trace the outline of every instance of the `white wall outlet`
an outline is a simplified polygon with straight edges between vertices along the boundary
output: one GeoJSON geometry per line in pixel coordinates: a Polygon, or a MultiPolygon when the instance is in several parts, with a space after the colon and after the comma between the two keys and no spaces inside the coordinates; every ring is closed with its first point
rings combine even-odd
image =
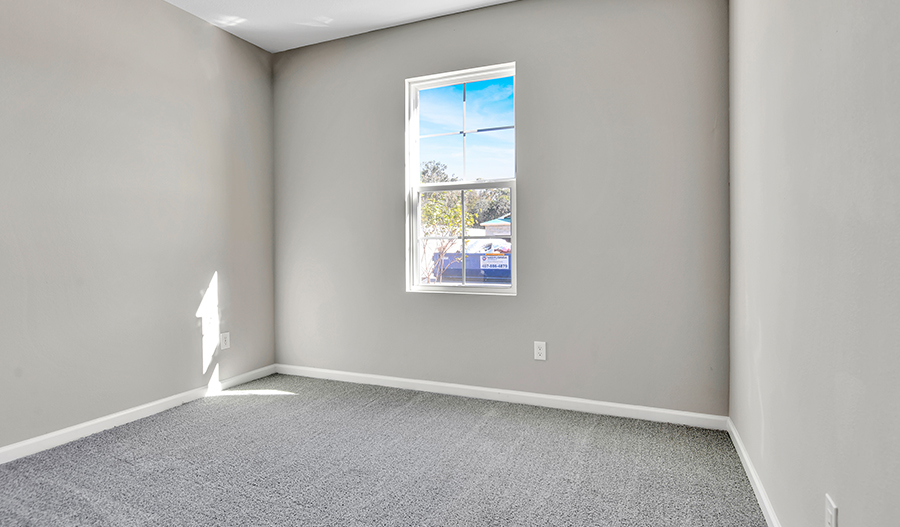
{"type": "Polygon", "coordinates": [[[231,343],[230,336],[230,332],[220,333],[220,349],[224,350],[230,348],[231,343]]]}
{"type": "Polygon", "coordinates": [[[825,523],[826,527],[838,527],[838,509],[836,505],[830,496],[826,492],[826,521],[825,523]]]}
{"type": "Polygon", "coordinates": [[[534,341],[534,359],[539,360],[546,361],[546,342],[534,341]]]}

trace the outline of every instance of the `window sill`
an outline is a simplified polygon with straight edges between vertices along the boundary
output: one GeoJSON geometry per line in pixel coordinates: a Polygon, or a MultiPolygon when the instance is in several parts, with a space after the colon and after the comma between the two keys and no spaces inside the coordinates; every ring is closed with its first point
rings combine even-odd
{"type": "Polygon", "coordinates": [[[406,292],[419,293],[456,294],[471,295],[511,296],[518,295],[514,286],[497,286],[493,287],[473,286],[435,286],[409,286],[406,292]]]}

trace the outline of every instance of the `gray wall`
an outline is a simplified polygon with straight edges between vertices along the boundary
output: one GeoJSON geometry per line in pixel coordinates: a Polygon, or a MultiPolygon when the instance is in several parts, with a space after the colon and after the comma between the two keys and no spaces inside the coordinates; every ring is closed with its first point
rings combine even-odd
{"type": "Polygon", "coordinates": [[[724,0],[522,1],[281,53],[274,62],[276,198],[276,358],[280,363],[563,395],[724,415],[728,408],[729,213],[728,208],[728,11],[724,0]],[[510,61],[517,61],[518,208],[518,297],[503,297],[406,293],[404,283],[404,78],[510,61]],[[536,363],[531,356],[533,340],[548,341],[548,361],[536,363]]]}
{"type": "Polygon", "coordinates": [[[218,355],[222,379],[274,362],[273,310],[272,113],[270,55],[160,0],[86,0],[75,2],[31,0],[5,3],[0,26],[0,336],[0,445],[5,445],[205,385],[209,376],[202,373],[200,331],[195,313],[214,271],[219,273],[221,329],[232,333],[233,349],[218,355]]]}
{"type": "Polygon", "coordinates": [[[837,501],[841,526],[897,526],[896,502],[900,492],[900,353],[900,109],[900,3],[892,1],[738,0],[732,4],[732,179],[731,414],[783,525],[794,527],[822,526],[826,491],[837,501]]]}

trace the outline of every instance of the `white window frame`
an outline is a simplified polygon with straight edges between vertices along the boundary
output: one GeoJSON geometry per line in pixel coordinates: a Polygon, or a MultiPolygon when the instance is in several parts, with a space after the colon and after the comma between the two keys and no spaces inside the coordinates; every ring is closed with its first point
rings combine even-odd
{"type": "MultiPolygon", "coordinates": [[[[515,91],[515,62],[501,64],[406,79],[406,253],[406,269],[407,291],[414,292],[502,295],[513,296],[517,294],[517,259],[518,249],[516,235],[517,226],[516,209],[516,177],[485,181],[464,181],[441,183],[421,183],[419,151],[419,90],[512,76],[515,91]],[[510,188],[511,224],[510,236],[512,247],[510,258],[511,284],[507,285],[462,284],[458,285],[438,284],[420,284],[418,241],[420,232],[418,195],[422,191],[469,190],[488,189],[491,188],[510,188]]],[[[476,238],[466,236],[463,228],[461,243],[464,249],[467,240],[476,238]]]]}

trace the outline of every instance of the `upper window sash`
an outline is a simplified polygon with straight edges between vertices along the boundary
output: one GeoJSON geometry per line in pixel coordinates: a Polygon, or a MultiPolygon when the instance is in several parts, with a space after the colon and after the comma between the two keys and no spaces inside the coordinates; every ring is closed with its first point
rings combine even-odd
{"type": "MultiPolygon", "coordinates": [[[[408,187],[418,186],[420,182],[420,140],[441,137],[451,137],[455,135],[469,135],[497,133],[506,130],[515,130],[515,124],[477,129],[463,129],[450,132],[420,136],[419,105],[419,91],[463,83],[470,84],[482,81],[505,77],[513,77],[513,90],[515,90],[515,80],[516,68],[514,62],[468,69],[451,73],[435,74],[406,79],[406,140],[409,147],[406,172],[408,187]]],[[[515,177],[515,167],[513,167],[513,177],[515,177]]],[[[470,180],[474,183],[479,180],[470,180]]]]}

